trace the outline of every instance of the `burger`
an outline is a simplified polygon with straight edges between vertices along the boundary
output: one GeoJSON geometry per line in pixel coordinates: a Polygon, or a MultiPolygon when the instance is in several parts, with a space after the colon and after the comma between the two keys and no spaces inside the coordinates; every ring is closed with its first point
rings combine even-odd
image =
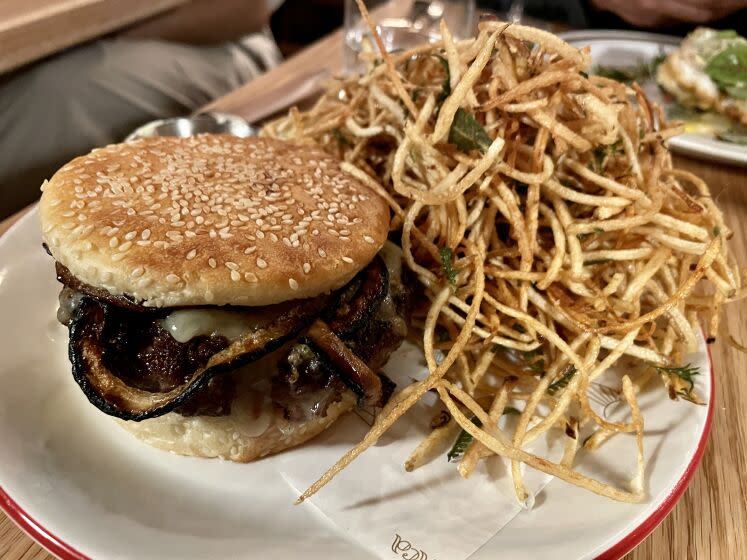
{"type": "Polygon", "coordinates": [[[356,406],[381,407],[393,391],[393,383],[378,371],[406,336],[410,294],[402,278],[401,257],[387,241],[390,209],[376,193],[341,169],[340,162],[322,149],[264,137],[240,138],[228,135],[200,135],[188,138],[156,137],[103,147],[67,163],[44,186],[39,209],[45,247],[54,260],[61,287],[57,317],[69,330],[69,354],[73,377],[89,401],[102,412],[116,418],[126,430],[151,445],[185,455],[222,458],[244,462],[295,446],[315,436],[356,406]]]}

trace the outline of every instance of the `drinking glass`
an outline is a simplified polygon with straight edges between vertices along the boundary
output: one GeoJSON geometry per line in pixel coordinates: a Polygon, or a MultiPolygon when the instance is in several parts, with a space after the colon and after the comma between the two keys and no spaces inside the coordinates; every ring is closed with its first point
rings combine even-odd
{"type": "MultiPolygon", "coordinates": [[[[466,38],[474,33],[476,22],[475,0],[365,0],[365,4],[375,23],[379,34],[385,47],[389,52],[406,49],[425,42],[433,42],[440,39],[440,19],[445,19],[451,33],[457,39],[466,38]]],[[[362,68],[358,61],[358,54],[361,50],[363,41],[370,38],[369,28],[361,16],[355,0],[345,0],[344,25],[344,51],[345,72],[350,73],[358,71],[362,68]]]]}

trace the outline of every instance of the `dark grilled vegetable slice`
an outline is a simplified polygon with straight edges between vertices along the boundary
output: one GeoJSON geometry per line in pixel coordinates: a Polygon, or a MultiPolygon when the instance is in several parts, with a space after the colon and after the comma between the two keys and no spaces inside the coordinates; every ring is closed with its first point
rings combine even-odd
{"type": "Polygon", "coordinates": [[[343,339],[349,338],[370,322],[389,290],[389,276],[383,259],[377,255],[372,262],[362,271],[356,277],[348,286],[342,289],[339,302],[334,314],[328,318],[329,328],[338,336],[343,339]]]}
{"type": "Polygon", "coordinates": [[[91,403],[104,412],[123,419],[137,421],[162,415],[182,405],[208,383],[212,377],[256,360],[274,351],[297,336],[335,299],[332,295],[302,301],[280,314],[264,328],[247,334],[226,347],[218,350],[209,357],[206,362],[184,377],[183,381],[171,389],[162,392],[150,387],[142,388],[126,382],[111,369],[112,360],[106,357],[107,347],[113,342],[107,338],[117,328],[113,323],[121,319],[122,312],[105,302],[88,297],[83,298],[69,326],[70,332],[69,356],[72,363],[73,376],[91,403]]]}
{"type": "Polygon", "coordinates": [[[306,338],[307,344],[330,361],[334,369],[351,388],[357,394],[362,398],[363,403],[367,405],[382,406],[383,393],[381,380],[368,366],[362,359],[357,356],[335,334],[326,323],[320,320],[316,320],[307,331],[306,338]]]}

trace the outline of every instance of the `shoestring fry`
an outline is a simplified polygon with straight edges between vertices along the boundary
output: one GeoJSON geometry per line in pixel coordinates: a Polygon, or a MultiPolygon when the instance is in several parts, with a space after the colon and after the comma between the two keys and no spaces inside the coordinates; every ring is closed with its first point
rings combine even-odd
{"type": "Polygon", "coordinates": [[[731,233],[703,180],[674,166],[664,141],[683,130],[677,123],[668,123],[659,107],[650,103],[640,88],[588,75],[589,55],[547,32],[494,20],[481,23],[476,37],[456,42],[442,23],[442,41],[391,54],[364,45],[361,59],[368,69],[362,74],[333,82],[309,111],[294,110],[265,126],[262,134],[322,145],[343,159],[345,169],[382,195],[392,207],[392,230],[399,237],[405,263],[420,284],[427,304],[413,320],[429,371],[428,377],[399,390],[382,410],[367,435],[298,499],[309,498],[383,435],[386,430],[427,392],[437,392],[445,408],[441,421],[405,462],[406,470],[420,468],[443,453],[444,443],[462,430],[469,441],[457,469],[466,479],[484,459],[497,454],[509,460],[517,500],[530,506],[532,498],[522,481],[522,463],[609,498],[633,503],[644,499],[643,419],[636,396],[653,379],[664,380],[662,395],[702,403],[693,389],[692,372],[681,362],[695,346],[701,323],[709,344],[717,337],[721,305],[744,297],[743,274],[726,249],[731,233]],[[573,467],[579,448],[594,449],[613,436],[625,433],[635,436],[637,472],[626,488],[580,475],[573,467]],[[562,460],[557,463],[529,452],[524,447],[550,430],[560,430],[566,442],[562,460]],[[591,406],[600,390],[604,398],[628,407],[628,421],[609,421],[591,406]],[[594,379],[622,360],[626,370],[616,389],[598,385],[594,379]],[[519,415],[512,429],[501,427],[498,420],[509,408],[519,415]]]}

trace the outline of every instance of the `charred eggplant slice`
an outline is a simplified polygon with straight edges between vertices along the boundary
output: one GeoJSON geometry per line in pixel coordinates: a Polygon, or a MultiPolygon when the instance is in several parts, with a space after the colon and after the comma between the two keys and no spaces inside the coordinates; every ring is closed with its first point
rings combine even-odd
{"type": "Polygon", "coordinates": [[[88,297],[83,298],[69,326],[70,337],[69,356],[72,363],[73,376],[91,403],[107,414],[127,420],[142,420],[162,415],[182,405],[204,387],[215,375],[254,361],[276,350],[299,334],[335,300],[331,295],[303,301],[282,313],[262,329],[247,334],[227,346],[218,340],[214,341],[215,351],[180,383],[168,391],[159,391],[154,387],[143,388],[129,384],[110,367],[113,360],[107,358],[107,349],[112,341],[108,339],[117,318],[117,310],[107,303],[88,297]]]}
{"type": "Polygon", "coordinates": [[[387,268],[381,256],[376,256],[374,260],[362,271],[355,278],[347,287],[343,288],[335,314],[328,318],[329,328],[338,336],[343,339],[348,339],[370,321],[373,316],[386,296],[389,288],[389,280],[387,268]]]}

